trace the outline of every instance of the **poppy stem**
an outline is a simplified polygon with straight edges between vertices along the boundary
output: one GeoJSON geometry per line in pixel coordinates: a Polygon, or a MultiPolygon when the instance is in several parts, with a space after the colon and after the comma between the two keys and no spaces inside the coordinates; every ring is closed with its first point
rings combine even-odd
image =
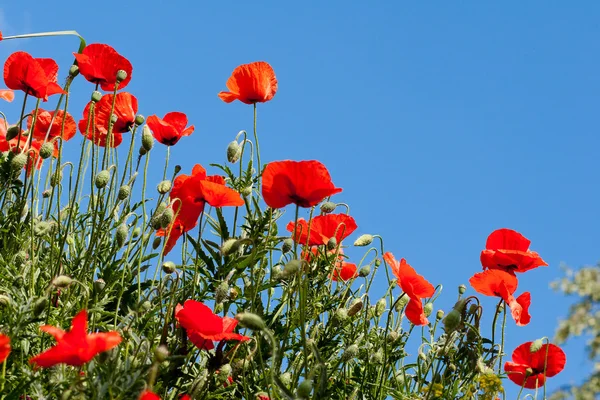
{"type": "Polygon", "coordinates": [[[172,146],[167,146],[166,153],[166,158],[164,170],[163,175],[163,180],[166,180],[168,167],[170,156],[170,147],[172,146]]]}
{"type": "Polygon", "coordinates": [[[260,193],[260,176],[262,172],[262,167],[261,163],[260,154],[259,144],[257,132],[257,107],[256,103],[254,103],[253,112],[253,131],[256,148],[257,162],[258,163],[257,176],[258,180],[257,181],[257,189],[260,193]]]}
{"type": "Polygon", "coordinates": [[[506,322],[506,307],[507,306],[503,307],[503,320],[501,330],[501,345],[499,355],[499,373],[501,373],[502,369],[502,361],[504,349],[505,330],[506,322]]]}
{"type": "Polygon", "coordinates": [[[68,30],[66,31],[57,31],[36,33],[24,34],[19,35],[5,36],[2,40],[18,39],[25,38],[44,37],[51,36],[55,36],[72,35],[77,36],[80,40],[80,45],[77,53],[81,53],[86,46],[86,42],[82,36],[78,32],[74,30],[68,30]]]}

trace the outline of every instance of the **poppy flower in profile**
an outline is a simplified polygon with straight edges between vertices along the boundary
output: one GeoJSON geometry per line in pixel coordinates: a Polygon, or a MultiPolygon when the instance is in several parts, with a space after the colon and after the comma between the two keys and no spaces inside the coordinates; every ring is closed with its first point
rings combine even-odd
{"type": "Polygon", "coordinates": [[[127,75],[125,79],[119,83],[118,89],[124,89],[131,80],[132,70],[133,69],[131,63],[110,46],[105,44],[90,44],[85,47],[81,53],[73,53],[77,61],[79,71],[90,83],[99,84],[102,89],[106,91],[114,91],[117,80],[117,74],[119,70],[125,71],[127,75]]]}
{"type": "Polygon", "coordinates": [[[336,188],[332,182],[329,172],[323,164],[316,160],[302,161],[295,161],[287,160],[285,161],[278,161],[267,164],[262,175],[262,192],[265,203],[272,208],[282,208],[290,204],[295,204],[300,207],[308,208],[316,205],[327,197],[341,192],[342,188],[336,188]]]}
{"type": "Polygon", "coordinates": [[[398,279],[401,288],[405,294],[409,297],[409,301],[405,309],[405,314],[411,323],[415,325],[425,325],[430,323],[424,313],[424,309],[420,299],[432,297],[435,291],[433,285],[415,271],[403,258],[398,262],[391,252],[386,252],[383,257],[386,262],[390,265],[393,273],[398,279]]]}
{"type": "Polygon", "coordinates": [[[14,99],[14,91],[12,90],[0,90],[0,99],[2,99],[8,102],[12,102],[14,99]]]}
{"type": "Polygon", "coordinates": [[[140,400],[161,400],[159,395],[149,390],[145,390],[139,395],[141,396],[137,399],[140,400]]]}
{"type": "Polygon", "coordinates": [[[47,101],[49,96],[61,93],[65,93],[57,83],[58,65],[54,60],[46,58],[33,58],[30,54],[20,51],[10,55],[6,61],[4,67],[4,78],[6,86],[10,89],[17,90],[21,90],[31,96],[47,101]]]}
{"type": "Polygon", "coordinates": [[[536,252],[529,250],[530,241],[522,235],[514,230],[503,228],[495,231],[490,234],[486,243],[486,249],[481,252],[481,262],[484,269],[498,269],[513,273],[517,272],[521,273],[542,266],[549,265],[536,252]]]}
{"type": "Polygon", "coordinates": [[[10,342],[10,338],[4,334],[0,334],[0,363],[3,363],[7,358],[11,350],[10,342]]]}
{"type": "MultiPolygon", "coordinates": [[[[94,110],[94,120],[88,123],[88,119],[91,119],[90,110],[92,102],[89,102],[86,106],[83,113],[83,118],[78,122],[79,131],[90,140],[99,146],[106,147],[107,143],[111,111],[114,95],[108,94],[103,96],[96,104],[94,110]]],[[[134,124],[136,114],[138,110],[138,103],[136,97],[126,92],[117,93],[114,108],[114,115],[116,115],[116,120],[112,127],[112,136],[110,143],[110,147],[116,147],[122,143],[122,134],[128,132],[134,124]]]]}
{"type": "Polygon", "coordinates": [[[179,112],[170,112],[165,115],[163,119],[158,118],[156,115],[152,115],[147,118],[146,123],[152,132],[155,139],[162,144],[169,146],[175,145],[182,137],[191,135],[194,131],[194,125],[186,127],[188,120],[186,114],[179,112]]]}
{"type": "Polygon", "coordinates": [[[103,333],[87,334],[87,314],[86,310],[82,310],[73,318],[71,329],[66,332],[56,327],[48,325],[44,325],[39,329],[53,336],[57,342],[55,346],[36,356],[30,359],[30,363],[36,364],[37,366],[46,368],[59,364],[65,364],[73,366],[80,366],[92,360],[98,354],[110,350],[119,344],[122,339],[118,332],[114,331],[103,333]]]}
{"type": "Polygon", "coordinates": [[[544,344],[536,351],[531,351],[532,342],[527,342],[520,345],[513,351],[512,360],[505,363],[504,368],[508,378],[518,385],[528,389],[535,389],[544,386],[546,377],[552,377],[558,374],[564,369],[566,362],[566,356],[564,352],[560,347],[553,344],[544,344]]]}
{"type": "Polygon", "coordinates": [[[327,214],[313,217],[310,224],[310,235],[309,232],[309,223],[303,218],[299,218],[295,225],[294,221],[289,222],[286,229],[292,233],[292,238],[300,244],[312,246],[323,245],[327,245],[330,239],[335,237],[338,243],[353,233],[357,229],[357,225],[353,217],[346,214],[327,214]]]}
{"type": "Polygon", "coordinates": [[[344,282],[357,277],[358,273],[356,264],[347,262],[340,260],[336,265],[332,274],[331,279],[334,281],[344,281],[344,282]]]}
{"type": "Polygon", "coordinates": [[[477,292],[487,296],[493,296],[502,298],[511,310],[511,314],[518,326],[522,326],[527,325],[530,321],[531,317],[529,313],[529,309],[531,302],[531,297],[529,292],[525,292],[515,299],[513,295],[517,288],[518,284],[517,278],[512,274],[502,270],[492,269],[476,274],[468,280],[471,285],[477,292]]]}
{"type": "Polygon", "coordinates": [[[260,61],[241,65],[236,68],[226,83],[229,92],[220,92],[218,96],[225,102],[228,103],[238,100],[246,104],[254,104],[258,102],[267,102],[273,98],[277,90],[278,83],[273,68],[266,62],[260,61]]]}
{"type": "Polygon", "coordinates": [[[175,317],[179,323],[186,331],[190,340],[200,349],[210,350],[214,348],[214,341],[230,340],[243,341],[249,340],[250,338],[234,332],[234,330],[238,322],[235,318],[221,317],[213,313],[211,309],[202,303],[194,300],[186,300],[183,306],[177,305],[175,311],[175,317]]]}
{"type": "MultiPolygon", "coordinates": [[[[48,141],[60,136],[62,131],[62,140],[67,141],[75,136],[77,128],[74,118],[69,113],[59,109],[53,121],[55,111],[47,111],[40,108],[37,111],[36,120],[33,131],[33,135],[34,139],[43,141],[46,140],[46,136],[48,133],[48,141]]],[[[27,129],[31,130],[33,122],[33,115],[35,114],[35,110],[33,110],[27,120],[27,129]]]]}

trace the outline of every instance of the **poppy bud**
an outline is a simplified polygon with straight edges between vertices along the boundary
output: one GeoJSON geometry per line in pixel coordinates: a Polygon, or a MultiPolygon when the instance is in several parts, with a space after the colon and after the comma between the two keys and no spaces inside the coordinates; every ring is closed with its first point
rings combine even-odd
{"type": "Polygon", "coordinates": [[[352,317],[355,315],[362,309],[363,305],[363,301],[359,298],[354,300],[351,305],[348,309],[348,316],[352,317]]]}
{"type": "Polygon", "coordinates": [[[168,348],[164,345],[160,345],[155,349],[154,354],[155,358],[159,363],[165,361],[169,355],[169,353],[168,348]]]}
{"type": "Polygon", "coordinates": [[[375,308],[375,314],[378,318],[379,317],[385,312],[387,305],[386,299],[384,298],[382,298],[376,303],[375,308]]]}
{"type": "Polygon", "coordinates": [[[375,259],[374,263],[376,267],[379,267],[381,264],[381,260],[379,259],[375,259]]]}
{"type": "Polygon", "coordinates": [[[39,152],[39,156],[43,159],[46,159],[52,156],[54,152],[54,147],[52,143],[48,142],[44,142],[40,148],[39,152]]]}
{"type": "Polygon", "coordinates": [[[356,344],[352,344],[346,348],[341,357],[342,361],[346,362],[354,358],[358,355],[359,351],[359,349],[357,345],[356,344]]]}
{"type": "Polygon", "coordinates": [[[44,221],[40,221],[35,224],[34,229],[34,235],[37,236],[43,236],[48,233],[51,229],[50,230],[50,225],[48,222],[44,221]]]}
{"type": "Polygon", "coordinates": [[[534,340],[530,346],[530,353],[534,353],[540,350],[543,344],[543,339],[536,339],[535,342],[534,340]]]}
{"type": "Polygon", "coordinates": [[[307,399],[309,398],[313,388],[313,385],[312,380],[303,380],[305,381],[301,382],[297,389],[297,396],[301,399],[307,399]]]}
{"type": "Polygon", "coordinates": [[[235,317],[243,327],[253,330],[257,331],[261,331],[265,329],[267,324],[263,321],[261,317],[255,314],[247,312],[241,312],[243,313],[238,313],[235,317]]]}
{"type": "Polygon", "coordinates": [[[370,360],[373,364],[381,364],[383,361],[383,355],[381,351],[377,351],[371,355],[370,360]]]}
{"type": "Polygon", "coordinates": [[[239,296],[239,292],[237,288],[231,288],[229,291],[228,296],[230,300],[235,300],[239,296]]]}
{"type": "Polygon", "coordinates": [[[284,254],[288,252],[292,249],[293,245],[293,240],[290,238],[288,238],[284,240],[282,246],[282,253],[284,254]]]}
{"type": "Polygon", "coordinates": [[[10,304],[10,298],[8,296],[4,295],[0,295],[0,305],[2,306],[6,306],[10,304]]]}
{"type": "Polygon", "coordinates": [[[25,262],[28,258],[28,256],[26,252],[24,251],[20,251],[15,254],[15,258],[14,261],[17,266],[20,266],[25,263],[25,262]]]}
{"type": "Polygon", "coordinates": [[[146,150],[146,151],[150,151],[153,148],[154,140],[152,133],[150,129],[146,124],[143,128],[142,133],[142,148],[146,150]]]}
{"type": "Polygon", "coordinates": [[[120,83],[126,79],[128,74],[127,73],[126,71],[122,70],[118,70],[116,76],[116,83],[120,83]]]}
{"type": "Polygon", "coordinates": [[[242,148],[236,140],[235,140],[231,142],[230,142],[227,148],[227,160],[231,163],[236,163],[239,159],[241,156],[242,148]]]}
{"type": "Polygon", "coordinates": [[[135,116],[134,123],[139,126],[143,124],[145,120],[145,117],[143,115],[139,114],[135,116]]]}
{"type": "Polygon", "coordinates": [[[42,192],[42,197],[44,198],[48,198],[50,197],[52,192],[50,191],[52,190],[48,189],[42,192]]]}
{"type": "Polygon", "coordinates": [[[131,192],[131,187],[128,185],[122,185],[119,189],[118,194],[117,196],[119,200],[124,200],[128,198],[131,192]]]}
{"type": "Polygon", "coordinates": [[[105,187],[106,187],[110,178],[110,174],[108,170],[103,170],[98,173],[95,178],[95,184],[96,188],[101,189],[105,187]]]}
{"type": "Polygon", "coordinates": [[[140,147],[139,150],[139,155],[140,157],[145,155],[147,154],[147,150],[143,147],[140,147]]]}
{"type": "Polygon", "coordinates": [[[271,276],[273,280],[279,280],[284,278],[282,275],[282,268],[278,265],[277,265],[273,267],[271,271],[271,276]]]}
{"type": "Polygon", "coordinates": [[[246,197],[251,195],[252,193],[253,188],[252,185],[249,186],[241,189],[240,194],[246,197]]]}
{"type": "Polygon", "coordinates": [[[169,192],[171,190],[172,184],[170,180],[162,180],[157,186],[157,191],[161,194],[165,194],[169,192]]]}
{"type": "Polygon", "coordinates": [[[100,101],[102,97],[102,93],[98,91],[94,91],[92,94],[91,99],[92,102],[96,103],[100,101]]]}
{"type": "Polygon", "coordinates": [[[328,201],[322,204],[321,203],[320,209],[323,214],[327,214],[332,212],[334,211],[336,207],[336,203],[328,201]]]}
{"type": "Polygon", "coordinates": [[[395,375],[395,379],[397,384],[401,386],[403,386],[405,381],[404,375],[403,371],[398,371],[395,375]]]}
{"type": "Polygon", "coordinates": [[[359,270],[359,276],[361,277],[365,277],[369,275],[371,271],[371,268],[369,264],[368,264],[364,266],[359,270]]]}
{"type": "Polygon", "coordinates": [[[9,141],[15,138],[19,135],[19,127],[16,125],[13,125],[9,126],[6,132],[5,137],[6,141],[9,141]]]}
{"type": "Polygon", "coordinates": [[[174,169],[174,173],[175,175],[179,173],[181,171],[182,167],[179,165],[175,165],[174,169]]]}
{"type": "Polygon", "coordinates": [[[471,304],[469,308],[468,313],[472,315],[476,314],[476,313],[479,308],[479,306],[475,304],[471,304]]]}
{"type": "Polygon", "coordinates": [[[112,124],[114,125],[118,120],[118,116],[115,114],[111,114],[111,119],[110,117],[111,123],[112,124]]]}
{"type": "Polygon", "coordinates": [[[232,371],[232,369],[231,365],[227,363],[227,364],[222,365],[217,372],[217,376],[218,380],[222,383],[228,381],[232,371]]]}
{"type": "Polygon", "coordinates": [[[152,244],[152,249],[155,250],[161,245],[162,239],[161,237],[155,237],[152,244]]]}
{"type": "Polygon", "coordinates": [[[95,293],[99,293],[105,288],[106,284],[106,283],[103,279],[99,278],[100,279],[95,280],[93,284],[93,288],[95,293]]]}
{"type": "Polygon", "coordinates": [[[399,312],[405,307],[409,300],[409,297],[405,294],[403,294],[396,302],[395,307],[395,311],[398,312],[399,312]]]}
{"type": "Polygon", "coordinates": [[[225,240],[222,245],[220,250],[222,255],[226,256],[236,252],[236,250],[237,252],[243,242],[244,241],[233,238],[232,238],[225,240]]]}
{"type": "Polygon", "coordinates": [[[282,383],[286,386],[289,386],[291,382],[291,379],[292,377],[290,372],[285,372],[280,375],[280,379],[282,383]]]}
{"type": "Polygon", "coordinates": [[[24,278],[21,276],[17,276],[13,282],[13,286],[17,288],[19,288],[23,287],[24,283],[24,278]]]}
{"type": "Polygon", "coordinates": [[[287,278],[296,274],[300,269],[302,265],[301,261],[299,260],[291,260],[285,265],[281,275],[283,278],[287,278]]]}
{"type": "Polygon", "coordinates": [[[165,273],[170,274],[174,273],[176,270],[176,265],[171,261],[165,261],[162,265],[162,269],[165,273]]]}
{"type": "Polygon", "coordinates": [[[59,171],[58,173],[53,173],[50,179],[50,184],[53,188],[54,187],[60,183],[62,179],[62,172],[59,171]]]}
{"type": "Polygon", "coordinates": [[[452,332],[453,331],[457,328],[461,321],[461,316],[460,312],[455,309],[454,309],[447,314],[443,321],[444,325],[444,330],[448,333],[452,332]]]}
{"type": "Polygon", "coordinates": [[[334,315],[334,320],[337,322],[341,322],[345,321],[348,317],[348,311],[344,308],[341,308],[337,309],[334,315]]]}
{"type": "Polygon", "coordinates": [[[214,307],[214,313],[217,314],[221,313],[222,312],[224,308],[223,303],[216,303],[214,307]]]}
{"type": "Polygon", "coordinates": [[[329,250],[333,250],[337,248],[337,239],[334,237],[332,237],[328,240],[327,245],[327,249],[329,250]]]}
{"type": "Polygon", "coordinates": [[[48,304],[48,299],[45,297],[41,298],[40,298],[34,303],[33,307],[33,311],[35,316],[40,316],[43,312],[48,304]]]}
{"type": "Polygon", "coordinates": [[[129,228],[126,224],[122,224],[116,229],[115,236],[115,242],[117,246],[117,248],[121,248],[124,244],[127,238],[129,228]]]}
{"type": "Polygon", "coordinates": [[[138,226],[139,227],[135,227],[132,233],[132,238],[136,238],[140,236],[141,232],[141,228],[138,226]]]}
{"type": "Polygon", "coordinates": [[[174,212],[172,208],[168,208],[163,211],[159,218],[160,226],[162,228],[167,228],[174,218],[174,212]]]}
{"type": "Polygon", "coordinates": [[[57,277],[52,281],[52,285],[59,288],[65,288],[69,286],[72,283],[73,279],[69,277],[64,275],[61,275],[57,277]]]}
{"type": "Polygon", "coordinates": [[[229,291],[229,286],[227,282],[223,281],[217,287],[215,291],[215,302],[217,303],[221,303],[228,297],[229,291]]]}
{"type": "Polygon", "coordinates": [[[394,343],[399,337],[400,336],[398,332],[394,330],[390,331],[389,331],[387,335],[387,341],[390,343],[394,343]]]}
{"type": "Polygon", "coordinates": [[[460,295],[464,294],[466,291],[466,286],[463,284],[462,284],[458,286],[458,290],[459,294],[460,295]]]}
{"type": "Polygon", "coordinates": [[[152,307],[152,305],[150,301],[146,300],[140,304],[140,310],[144,312],[149,311],[152,307]]]}
{"type": "Polygon", "coordinates": [[[79,67],[76,65],[71,65],[71,66],[69,70],[69,76],[73,78],[77,76],[79,73],[79,67]]]}
{"type": "Polygon", "coordinates": [[[370,245],[373,241],[373,236],[369,234],[363,234],[354,242],[354,246],[363,247],[361,246],[366,246],[370,245]]]}
{"type": "Polygon", "coordinates": [[[424,305],[424,313],[426,317],[430,316],[433,310],[433,303],[429,302],[424,305]]]}
{"type": "Polygon", "coordinates": [[[14,156],[11,161],[10,165],[12,170],[16,172],[22,170],[27,162],[28,158],[27,154],[23,153],[19,153],[14,156]]]}
{"type": "Polygon", "coordinates": [[[445,313],[443,310],[438,310],[436,314],[436,318],[437,320],[441,320],[444,317],[445,313]]]}

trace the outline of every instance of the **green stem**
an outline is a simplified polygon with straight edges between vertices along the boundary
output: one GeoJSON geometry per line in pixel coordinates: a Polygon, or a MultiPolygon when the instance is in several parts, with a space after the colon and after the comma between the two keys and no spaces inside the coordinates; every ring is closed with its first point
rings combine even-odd
{"type": "Polygon", "coordinates": [[[257,189],[260,193],[260,177],[262,173],[262,166],[260,157],[260,153],[258,137],[257,132],[257,108],[256,103],[254,103],[253,112],[253,117],[254,122],[253,123],[253,131],[256,148],[257,160],[258,164],[257,175],[257,189]]]}

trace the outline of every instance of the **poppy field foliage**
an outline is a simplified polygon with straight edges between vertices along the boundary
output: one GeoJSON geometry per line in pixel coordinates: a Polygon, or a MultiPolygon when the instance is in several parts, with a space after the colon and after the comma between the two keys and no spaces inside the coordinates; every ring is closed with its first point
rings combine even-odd
{"type": "MultiPolygon", "coordinates": [[[[514,332],[537,319],[528,309],[535,299],[519,285],[519,276],[547,265],[523,234],[503,227],[482,238],[481,266],[474,266],[467,285],[444,294],[425,267],[408,263],[399,249],[387,249],[381,236],[362,232],[335,180],[336,173],[317,160],[278,160],[261,163],[256,120],[257,110],[275,100],[279,86],[273,66],[263,61],[244,64],[223,73],[223,82],[215,82],[215,102],[243,102],[254,117],[251,134],[242,129],[224,149],[228,161],[222,166],[200,158],[189,171],[169,161],[182,142],[194,144],[197,120],[178,109],[157,115],[126,89],[136,70],[124,55],[108,44],[87,44],[76,32],[56,32],[45,35],[74,34],[81,40],[71,65],[59,66],[54,60],[16,51],[4,63],[0,102],[23,102],[20,115],[0,114],[0,399],[494,399],[507,398],[503,385],[518,385],[519,393],[544,398],[546,380],[561,372],[567,360],[563,350],[545,338],[531,338],[515,349],[505,349],[505,326],[514,332]],[[69,102],[73,80],[84,80],[90,101],[76,106],[69,102]],[[484,309],[492,326],[481,326],[484,308],[480,296],[493,298],[497,306],[484,309]],[[453,308],[435,310],[434,302],[442,295],[455,300],[453,308]],[[148,174],[150,162],[162,166],[163,177],[148,174]]],[[[31,35],[5,36],[1,42],[31,35]]]]}

